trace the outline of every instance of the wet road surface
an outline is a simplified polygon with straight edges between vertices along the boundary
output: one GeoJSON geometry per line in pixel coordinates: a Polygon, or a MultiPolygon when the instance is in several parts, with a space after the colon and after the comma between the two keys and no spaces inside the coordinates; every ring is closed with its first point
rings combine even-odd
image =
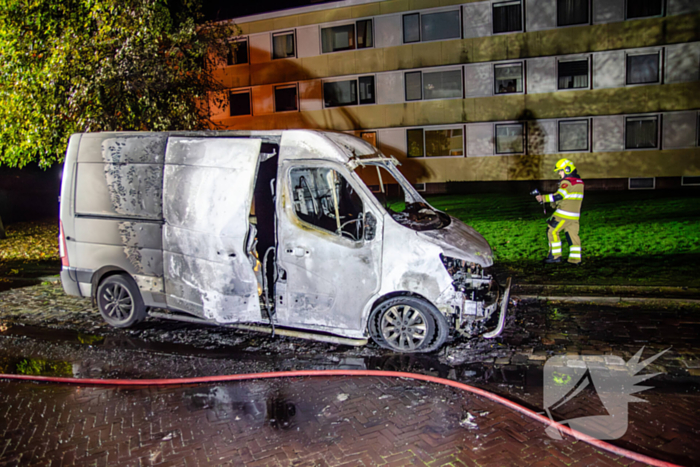
{"type": "MultiPolygon", "coordinates": [[[[568,354],[570,358],[613,371],[612,354],[627,361],[644,345],[644,359],[664,349],[671,349],[643,371],[662,373],[644,384],[653,388],[638,395],[648,403],[630,403],[629,430],[615,445],[684,465],[700,464],[695,443],[700,437],[700,337],[700,309],[689,307],[654,308],[548,304],[522,302],[513,307],[505,334],[494,342],[479,340],[455,342],[434,355],[413,356],[392,354],[370,345],[358,349],[152,319],[129,331],[109,328],[85,301],[66,297],[50,285],[13,290],[0,295],[0,371],[105,378],[140,378],[181,377],[298,369],[377,369],[415,372],[453,379],[490,390],[537,411],[543,411],[543,363],[554,354],[568,354]]],[[[342,402],[353,401],[358,410],[374,406],[389,396],[409,395],[416,385],[424,391],[421,406],[410,413],[431,413],[423,423],[402,412],[403,422],[388,416],[379,418],[393,426],[420,426],[421,434],[453,444],[449,455],[436,464],[472,465],[469,455],[490,449],[487,441],[500,440],[490,456],[498,452],[511,457],[493,457],[495,465],[530,465],[537,459],[554,466],[587,459],[581,452],[566,451],[584,443],[558,444],[547,437],[542,426],[527,426],[525,442],[516,436],[524,431],[512,413],[496,424],[476,413],[497,413],[492,403],[448,389],[403,380],[353,379],[349,390],[342,389],[347,380],[327,384],[342,386],[324,394],[316,380],[238,383],[190,388],[146,389],[85,388],[2,382],[0,410],[12,424],[0,433],[0,464],[13,465],[36,454],[33,444],[59,442],[58,433],[64,433],[69,444],[42,451],[67,454],[71,445],[81,465],[102,459],[114,465],[113,456],[130,465],[154,463],[196,465],[206,459],[215,464],[217,451],[243,457],[253,448],[235,443],[245,438],[239,431],[241,424],[257,434],[250,439],[270,440],[264,452],[257,465],[288,465],[295,459],[313,465],[335,465],[345,458],[349,465],[383,465],[391,456],[372,457],[370,450],[399,455],[397,465],[426,462],[418,449],[406,451],[395,438],[380,450],[382,439],[364,443],[369,429],[382,423],[366,414],[360,420],[374,420],[372,427],[347,416],[327,420],[320,415],[327,404],[342,413],[342,402]],[[181,434],[179,449],[165,447],[152,462],[169,431],[162,427],[151,428],[152,421],[145,414],[127,433],[109,431],[112,447],[131,443],[140,429],[139,447],[122,458],[109,449],[85,448],[85,429],[69,424],[39,434],[25,418],[44,414],[41,403],[63,414],[77,401],[77,411],[90,409],[96,417],[113,405],[137,415],[158,400],[163,413],[172,413],[169,427],[205,426],[184,415],[185,405],[210,396],[190,396],[186,389],[215,396],[199,410],[206,421],[226,436],[201,428],[200,437],[181,434]],[[279,420],[293,411],[293,429],[279,428],[279,420]],[[315,429],[329,430],[335,435],[319,445],[315,429]],[[545,459],[527,457],[528,446],[543,450],[545,459]],[[270,402],[279,391],[295,407],[270,402]],[[241,404],[255,406],[258,415],[240,414],[241,404]],[[348,394],[346,401],[332,400],[332,394],[348,394]],[[470,419],[466,412],[477,418],[475,427],[462,421],[470,419]],[[360,453],[340,446],[366,446],[360,453]],[[259,414],[280,412],[284,415],[267,418],[259,414]],[[222,436],[213,448],[208,438],[222,436]],[[445,406],[441,399],[462,401],[445,406]]],[[[594,391],[585,389],[573,404],[552,413],[556,420],[606,413],[594,391]]],[[[433,463],[441,455],[426,448],[426,438],[411,438],[408,448],[419,442],[433,463]]],[[[599,465],[618,462],[604,456],[599,465]]],[[[176,442],[174,433],[165,445],[176,442]]]]}

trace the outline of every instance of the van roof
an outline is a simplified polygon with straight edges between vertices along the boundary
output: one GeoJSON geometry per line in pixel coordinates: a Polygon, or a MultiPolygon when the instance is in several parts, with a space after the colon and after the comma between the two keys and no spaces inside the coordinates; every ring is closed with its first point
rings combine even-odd
{"type": "Polygon", "coordinates": [[[265,143],[279,144],[281,156],[290,159],[299,159],[308,158],[308,151],[313,152],[314,158],[332,160],[345,164],[353,160],[358,160],[369,157],[383,157],[379,150],[366,141],[351,134],[330,131],[297,129],[292,130],[230,130],[188,131],[144,132],[110,132],[84,133],[83,137],[96,137],[100,139],[131,136],[162,135],[168,137],[176,136],[185,137],[259,137],[265,143]],[[300,151],[301,147],[307,151],[300,151]]]}

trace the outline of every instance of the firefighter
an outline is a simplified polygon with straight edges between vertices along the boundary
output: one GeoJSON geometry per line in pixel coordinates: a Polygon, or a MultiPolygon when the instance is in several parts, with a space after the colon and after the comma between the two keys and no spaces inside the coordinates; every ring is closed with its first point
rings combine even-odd
{"type": "Polygon", "coordinates": [[[556,163],[554,171],[562,178],[555,193],[535,196],[538,202],[550,202],[556,210],[551,218],[547,221],[548,227],[549,254],[544,263],[560,263],[562,259],[562,234],[567,238],[570,248],[568,263],[575,265],[580,265],[582,261],[581,254],[581,245],[579,235],[579,221],[581,206],[584,195],[584,183],[580,178],[572,161],[565,159],[561,159],[556,163]]]}

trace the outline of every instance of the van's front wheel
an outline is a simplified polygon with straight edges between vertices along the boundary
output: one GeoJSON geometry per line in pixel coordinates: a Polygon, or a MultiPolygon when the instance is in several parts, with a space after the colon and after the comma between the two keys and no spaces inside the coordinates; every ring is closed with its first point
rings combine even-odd
{"type": "Polygon", "coordinates": [[[97,302],[99,310],[106,322],[114,327],[123,328],[129,327],[143,320],[146,315],[146,308],[138,288],[132,279],[124,275],[112,275],[103,280],[98,288],[97,295],[97,302]]]}
{"type": "Polygon", "coordinates": [[[421,298],[405,296],[392,298],[382,303],[375,309],[370,317],[370,334],[378,345],[401,353],[430,352],[439,348],[445,341],[447,337],[447,325],[443,317],[427,302],[421,298]]]}

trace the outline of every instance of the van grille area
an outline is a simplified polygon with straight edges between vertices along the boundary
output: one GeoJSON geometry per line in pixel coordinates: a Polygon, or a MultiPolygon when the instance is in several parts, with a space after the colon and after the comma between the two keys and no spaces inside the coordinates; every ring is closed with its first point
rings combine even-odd
{"type": "Polygon", "coordinates": [[[455,330],[464,336],[472,336],[483,331],[484,325],[498,308],[498,301],[500,297],[498,284],[491,276],[485,273],[482,267],[475,263],[471,263],[441,255],[442,262],[453,280],[454,294],[452,305],[455,330]]]}

